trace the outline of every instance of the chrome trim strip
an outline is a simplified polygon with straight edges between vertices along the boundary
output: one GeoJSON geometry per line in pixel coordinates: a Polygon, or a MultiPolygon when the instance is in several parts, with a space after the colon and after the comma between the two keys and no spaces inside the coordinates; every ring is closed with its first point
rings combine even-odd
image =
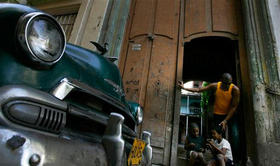
{"type": "Polygon", "coordinates": [[[125,94],[122,88],[111,80],[105,78],[104,81],[108,83],[109,84],[114,87],[114,91],[120,95],[121,96],[125,96],[125,94]]]}
{"type": "MultiPolygon", "coordinates": [[[[97,113],[91,112],[85,110],[81,110],[81,109],[70,105],[69,108],[69,114],[73,114],[71,115],[79,117],[81,118],[88,119],[103,125],[105,126],[109,126],[108,125],[109,118],[108,117],[97,113]]],[[[122,127],[122,133],[128,135],[128,137],[136,137],[136,133],[128,127],[127,126],[123,124],[122,127]]]]}
{"type": "Polygon", "coordinates": [[[142,123],[143,119],[143,111],[140,105],[137,107],[137,113],[136,118],[137,116],[137,121],[138,125],[142,123]]]}
{"type": "Polygon", "coordinates": [[[67,78],[65,78],[61,80],[59,85],[51,92],[52,95],[61,100],[62,100],[76,87],[69,82],[67,78]]]}
{"type": "Polygon", "coordinates": [[[22,85],[7,85],[9,86],[4,86],[0,87],[0,105],[4,105],[2,104],[12,100],[19,99],[27,100],[31,101],[35,101],[39,102],[43,104],[47,104],[48,106],[56,108],[62,110],[66,110],[67,108],[67,103],[62,101],[58,100],[54,97],[48,93],[26,86],[22,85]]]}
{"type": "Polygon", "coordinates": [[[109,166],[121,166],[122,164],[122,160],[124,153],[124,147],[125,143],[123,139],[122,138],[122,126],[124,119],[125,118],[121,115],[117,113],[111,113],[110,116],[108,123],[108,125],[105,131],[105,133],[102,139],[102,142],[105,148],[106,153],[107,155],[107,159],[109,162],[109,166]]]}
{"type": "Polygon", "coordinates": [[[74,79],[68,78],[63,78],[60,82],[58,86],[52,91],[51,90],[51,94],[61,100],[63,100],[71,91],[75,89],[86,92],[87,93],[91,95],[99,98],[107,102],[108,103],[110,103],[119,109],[124,110],[128,109],[121,103],[117,100],[112,97],[109,96],[98,90],[91,87],[86,84],[80,82],[74,79]]]}
{"type": "Polygon", "coordinates": [[[69,114],[73,115],[73,116],[82,118],[83,119],[88,119],[92,121],[96,122],[105,126],[107,126],[108,117],[104,116],[105,115],[97,114],[97,113],[84,110],[81,109],[73,106],[71,104],[69,107],[69,114]]]}

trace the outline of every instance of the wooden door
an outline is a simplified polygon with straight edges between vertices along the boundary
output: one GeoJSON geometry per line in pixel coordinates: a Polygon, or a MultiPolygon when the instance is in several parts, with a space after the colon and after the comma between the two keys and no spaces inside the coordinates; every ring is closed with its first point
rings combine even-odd
{"type": "Polygon", "coordinates": [[[122,72],[125,90],[127,99],[139,102],[144,109],[144,120],[140,131],[147,130],[152,133],[151,144],[153,148],[153,163],[158,164],[169,165],[172,128],[173,104],[175,85],[175,78],[177,51],[179,15],[179,7],[180,0],[133,0],[129,23],[120,61],[120,68],[122,72]]]}

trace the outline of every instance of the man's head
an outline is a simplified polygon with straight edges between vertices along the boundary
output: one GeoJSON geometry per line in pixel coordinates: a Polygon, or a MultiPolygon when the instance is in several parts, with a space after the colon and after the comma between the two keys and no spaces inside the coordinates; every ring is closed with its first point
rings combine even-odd
{"type": "Polygon", "coordinates": [[[221,80],[224,85],[230,85],[232,82],[232,76],[228,73],[224,73],[222,76],[222,80],[221,80]]]}
{"type": "Polygon", "coordinates": [[[215,127],[211,129],[211,134],[213,139],[217,140],[221,140],[222,139],[222,135],[223,131],[221,126],[215,126],[215,127]]]}
{"type": "Polygon", "coordinates": [[[191,123],[190,128],[191,126],[191,133],[194,137],[198,137],[199,135],[199,126],[195,123],[191,123]]]}

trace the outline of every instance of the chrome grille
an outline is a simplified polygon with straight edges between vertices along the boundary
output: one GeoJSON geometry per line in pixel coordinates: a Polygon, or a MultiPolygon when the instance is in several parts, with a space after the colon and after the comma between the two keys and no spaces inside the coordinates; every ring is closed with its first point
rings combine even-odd
{"type": "Polygon", "coordinates": [[[41,104],[30,101],[22,101],[18,100],[16,101],[12,101],[4,105],[4,115],[10,120],[18,124],[38,129],[55,133],[59,133],[64,127],[66,123],[66,112],[61,110],[57,109],[41,104]]]}
{"type": "Polygon", "coordinates": [[[46,130],[54,132],[59,132],[64,125],[65,125],[66,121],[66,113],[55,109],[43,106],[42,105],[40,115],[38,120],[36,124],[38,127],[43,129],[46,130]]]}

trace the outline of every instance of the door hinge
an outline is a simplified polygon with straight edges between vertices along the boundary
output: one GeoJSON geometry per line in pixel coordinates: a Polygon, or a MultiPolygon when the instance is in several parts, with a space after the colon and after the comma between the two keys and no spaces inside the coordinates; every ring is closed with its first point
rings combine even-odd
{"type": "Polygon", "coordinates": [[[153,41],[155,37],[156,36],[152,33],[148,33],[147,38],[151,41],[153,41]]]}

